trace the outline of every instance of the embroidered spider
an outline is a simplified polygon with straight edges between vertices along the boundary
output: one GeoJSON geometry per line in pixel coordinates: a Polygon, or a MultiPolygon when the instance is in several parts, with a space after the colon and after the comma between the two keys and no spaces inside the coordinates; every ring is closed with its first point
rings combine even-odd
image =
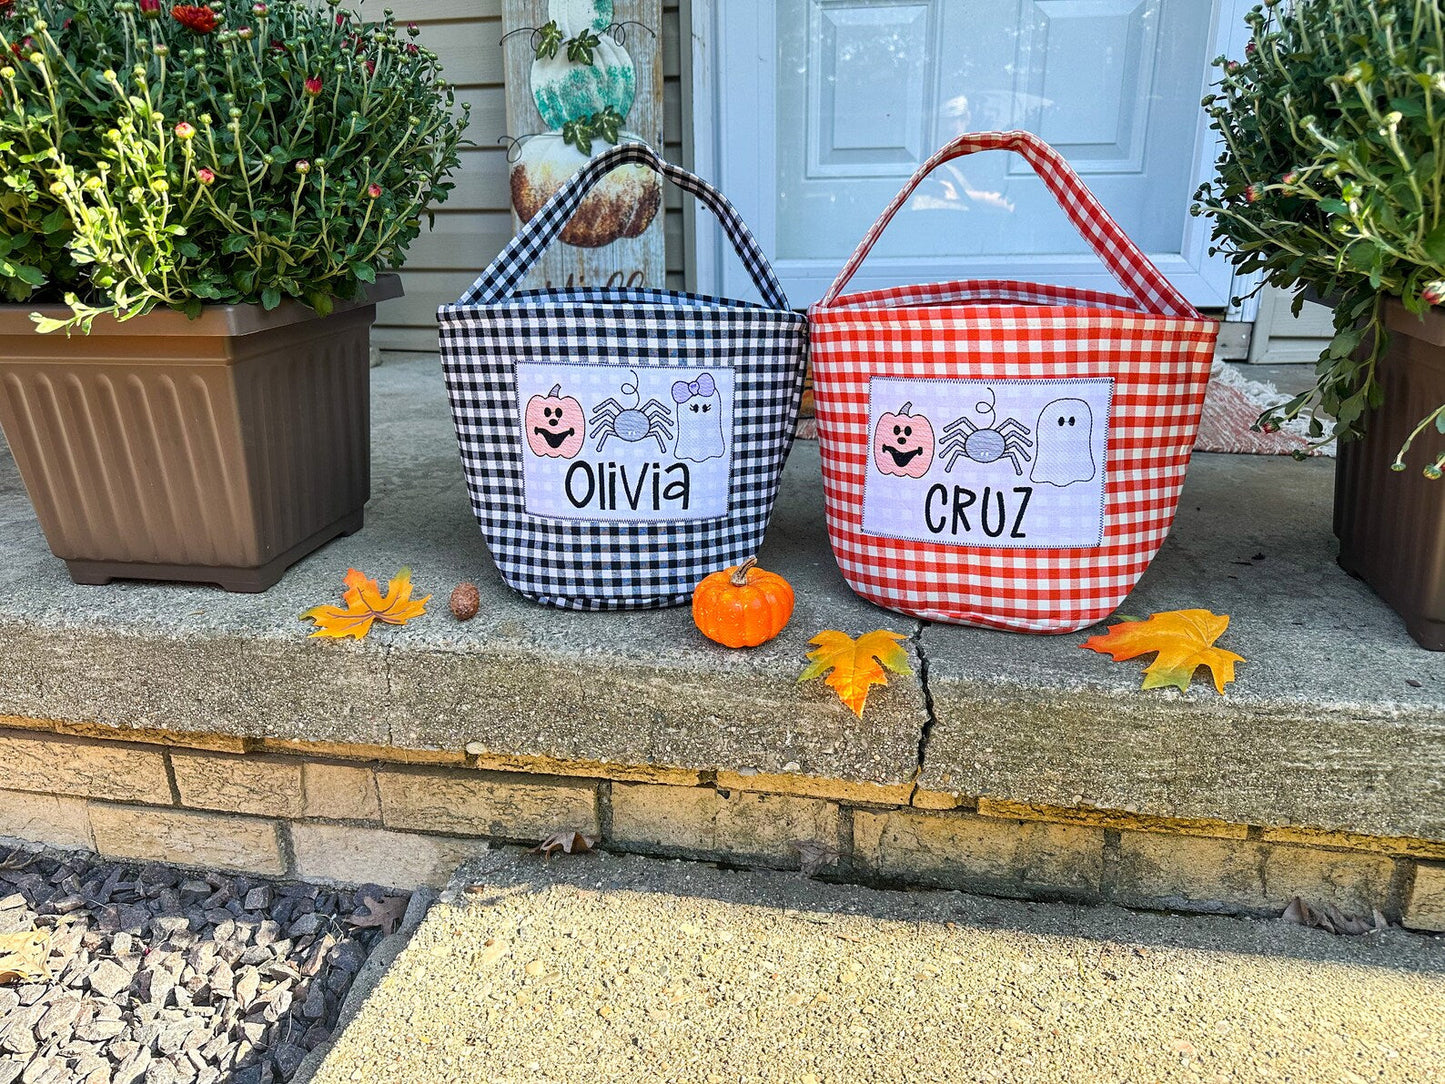
{"type": "Polygon", "coordinates": [[[1021,461],[1028,462],[1032,459],[1027,449],[1034,445],[1029,436],[1030,430],[1012,417],[995,423],[994,395],[991,389],[984,389],[987,398],[979,401],[974,408],[983,424],[976,424],[965,415],[943,427],[939,448],[939,459],[945,459],[945,470],[950,472],[961,455],[979,463],[991,463],[1006,457],[1012,464],[1017,477],[1023,474],[1021,461]]]}
{"type": "Polygon", "coordinates": [[[601,436],[595,449],[600,452],[609,437],[615,436],[629,443],[641,441],[649,437],[656,439],[661,453],[666,453],[667,447],[663,437],[670,441],[673,437],[671,413],[658,399],[649,399],[645,405],[641,404],[636,372],[631,370],[632,382],[619,385],[621,393],[635,397],[633,407],[624,407],[613,397],[598,404],[593,412],[593,424],[589,437],[601,436]]]}

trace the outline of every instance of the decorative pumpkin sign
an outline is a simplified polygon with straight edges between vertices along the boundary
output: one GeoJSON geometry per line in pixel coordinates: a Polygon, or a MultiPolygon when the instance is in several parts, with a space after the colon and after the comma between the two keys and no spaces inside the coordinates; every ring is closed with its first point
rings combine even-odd
{"type": "Polygon", "coordinates": [[[777,636],[787,624],[794,607],[794,592],[788,582],[779,575],[757,568],[756,558],[750,557],[740,565],[711,574],[698,585],[693,596],[692,611],[696,626],[708,638],[732,648],[757,646],[777,636]]]}
{"type": "Polygon", "coordinates": [[[560,384],[554,384],[546,396],[534,395],[529,399],[524,414],[524,426],[528,445],[534,454],[545,457],[570,459],[577,455],[584,441],[586,429],[583,409],[576,398],[562,397],[560,384]]]}
{"type": "Polygon", "coordinates": [[[548,21],[564,48],[538,49],[530,74],[531,91],[539,114],[549,129],[560,130],[570,121],[611,110],[624,119],[632,109],[636,92],[636,75],[633,60],[612,35],[611,27],[615,18],[613,0],[550,0],[547,6],[548,21]]]}
{"type": "Polygon", "coordinates": [[[878,469],[882,474],[902,477],[921,478],[926,474],[933,461],[935,436],[932,424],[926,417],[910,413],[913,405],[909,402],[904,404],[896,413],[883,413],[875,430],[874,441],[874,458],[878,469]]]}
{"type": "MultiPolygon", "coordinates": [[[[598,154],[623,141],[648,141],[625,127],[636,98],[638,83],[635,64],[623,45],[628,20],[618,21],[613,0],[546,0],[547,23],[540,27],[518,27],[530,31],[534,58],[528,77],[533,100],[546,131],[524,138],[509,175],[513,205],[521,222],[528,222],[564,182],[598,154]]],[[[650,226],[662,205],[661,178],[646,165],[630,164],[608,174],[588,193],[559,236],[565,244],[583,248],[601,248],[621,239],[638,237],[650,226]]]]}
{"type": "MultiPolygon", "coordinates": [[[[611,172],[590,191],[559,236],[564,243],[583,248],[602,247],[620,239],[640,236],[651,223],[662,203],[661,178],[646,165],[628,164],[611,172]]],[[[527,139],[509,176],[513,203],[521,222],[529,221],[555,192],[593,156],[566,142],[560,134],[542,133],[527,139]]],[[[641,138],[624,130],[618,138],[636,140],[641,138]]],[[[606,143],[598,143],[596,153],[610,148],[606,143]]]]}

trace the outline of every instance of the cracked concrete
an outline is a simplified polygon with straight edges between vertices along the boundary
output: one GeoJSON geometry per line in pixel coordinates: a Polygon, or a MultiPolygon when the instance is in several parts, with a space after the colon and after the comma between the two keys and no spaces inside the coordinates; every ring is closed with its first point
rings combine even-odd
{"type": "Polygon", "coordinates": [[[922,776],[927,762],[928,750],[936,720],[929,669],[929,660],[922,643],[923,634],[932,622],[918,619],[914,632],[909,641],[917,660],[916,675],[923,700],[924,718],[919,734],[915,779],[910,798],[909,804],[913,804],[917,797],[920,784],[917,780],[922,776]]]}
{"type": "Polygon", "coordinates": [[[0,715],[267,738],[460,751],[469,744],[492,754],[829,779],[1061,805],[1083,804],[1262,825],[1294,823],[1378,834],[1445,838],[1445,660],[1415,647],[1393,613],[1334,566],[1329,521],[1329,463],[1200,455],[1191,470],[1175,534],[1123,610],[1133,613],[1196,605],[1235,615],[1225,643],[1248,659],[1225,698],[1200,681],[1187,693],[1137,690],[1140,667],[1077,650],[1088,633],[1038,638],[930,624],[874,607],[847,591],[826,543],[816,444],[796,445],[761,560],[794,583],[798,607],[785,633],[762,648],[735,653],[702,639],[686,609],[585,615],[538,608],[502,586],[469,510],[438,365],[423,357],[374,370],[373,494],[364,529],[311,555],[264,595],[229,595],[212,588],[133,583],[78,588],[47,550],[11,463],[0,460],[0,715]],[[915,675],[874,690],[860,722],[819,682],[797,684],[810,636],[826,627],[857,634],[879,626],[904,632],[915,675]],[[348,566],[382,578],[411,565],[418,594],[433,594],[429,615],[403,628],[380,628],[362,643],[308,640],[299,613],[338,595],[348,566]],[[462,579],[476,582],[483,598],[479,617],[459,624],[445,610],[451,588],[462,579]]]}

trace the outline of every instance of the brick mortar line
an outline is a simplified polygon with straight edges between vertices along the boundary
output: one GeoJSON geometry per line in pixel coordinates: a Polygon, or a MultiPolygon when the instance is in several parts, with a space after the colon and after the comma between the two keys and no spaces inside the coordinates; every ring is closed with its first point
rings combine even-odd
{"type": "Polygon", "coordinates": [[[184,807],[171,755],[172,749],[166,746],[161,751],[163,765],[171,795],[171,805],[175,807],[184,807]]]}
{"type": "Polygon", "coordinates": [[[67,799],[84,803],[99,802],[117,805],[130,805],[151,810],[168,810],[189,808],[168,804],[161,804],[132,797],[116,797],[92,794],[81,794],[51,790],[41,791],[30,790],[22,787],[0,786],[0,794],[16,794],[42,798],[67,799]]]}
{"type": "Polygon", "coordinates": [[[1418,861],[1408,857],[1397,857],[1395,861],[1392,877],[1386,895],[1385,906],[1383,910],[1387,921],[1394,923],[1401,923],[1413,897],[1418,868],[1418,861]]]}
{"type": "Polygon", "coordinates": [[[299,869],[291,827],[293,822],[287,818],[278,818],[275,824],[275,828],[277,848],[286,871],[285,877],[299,877],[299,869]]]}
{"type": "Polygon", "coordinates": [[[1101,900],[1112,902],[1117,890],[1121,862],[1122,846],[1121,829],[1105,827],[1103,831],[1099,893],[1101,900]]]}
{"type": "Polygon", "coordinates": [[[839,817],[839,845],[842,850],[835,868],[851,880],[860,876],[861,866],[857,859],[857,849],[855,833],[854,808],[840,804],[839,817]]]}
{"type": "Polygon", "coordinates": [[[601,840],[609,840],[613,835],[612,780],[599,780],[594,792],[594,806],[599,836],[601,840]]]}
{"type": "MultiPolygon", "coordinates": [[[[95,798],[79,799],[89,804],[99,804],[124,810],[132,810],[138,815],[157,810],[206,815],[250,822],[258,822],[288,827],[296,825],[338,827],[367,831],[381,831],[393,834],[462,841],[494,842],[499,844],[525,846],[537,842],[529,837],[461,833],[454,831],[393,827],[378,821],[366,821],[313,817],[293,817],[206,808],[186,807],[177,808],[151,805],[135,802],[95,798]]],[[[288,845],[295,842],[287,839],[288,845]]],[[[288,848],[283,847],[283,856],[288,848]]]]}

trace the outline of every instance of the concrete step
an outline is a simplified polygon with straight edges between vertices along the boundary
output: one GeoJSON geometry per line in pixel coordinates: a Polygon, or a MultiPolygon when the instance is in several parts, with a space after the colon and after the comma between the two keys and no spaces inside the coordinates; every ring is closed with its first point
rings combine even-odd
{"type": "Polygon", "coordinates": [[[1005,902],[949,892],[886,892],[814,882],[797,874],[724,872],[704,865],[600,854],[554,858],[498,853],[464,866],[409,941],[345,1026],[309,1084],[493,1082],[848,1082],[991,1081],[1038,1082],[1436,1081],[1445,1058],[1445,939],[1393,930],[1350,938],[1279,922],[1134,913],[1115,908],[1005,902]]]}
{"type": "Polygon", "coordinates": [[[0,835],[171,861],[205,861],[307,877],[417,884],[451,868],[480,837],[521,842],[575,824],[625,849],[796,867],[799,841],[831,847],[861,877],[1021,894],[1277,913],[1295,893],[1437,929],[1445,917],[1445,658],[1416,648],[1393,613],[1335,565],[1330,512],[1332,464],[1265,457],[1196,455],[1172,535],[1122,610],[1130,614],[1196,606],[1234,615],[1224,645],[1248,659],[1223,697],[1201,677],[1188,692],[1139,690],[1141,666],[1078,650],[1087,635],[1024,636],[924,623],[864,603],[844,585],[826,542],[817,444],[795,445],[761,560],[794,583],[799,603],[789,628],[763,648],[734,653],[702,638],[686,609],[593,615],[541,609],[502,585],[469,509],[438,362],[422,357],[373,371],[373,492],[364,529],[309,556],[262,596],[147,582],[76,587],[47,549],[12,463],[0,460],[0,725],[43,735],[0,742],[12,773],[0,781],[0,835]],[[860,721],[821,682],[797,683],[811,636],[825,627],[857,634],[880,626],[904,633],[915,673],[874,692],[860,721]],[[432,602],[426,618],[346,644],[308,639],[301,611],[337,597],[348,566],[383,579],[405,565],[432,602]],[[481,614],[462,625],[444,603],[461,579],[480,586],[481,614]],[[132,736],[145,748],[97,749],[132,736]]]}

